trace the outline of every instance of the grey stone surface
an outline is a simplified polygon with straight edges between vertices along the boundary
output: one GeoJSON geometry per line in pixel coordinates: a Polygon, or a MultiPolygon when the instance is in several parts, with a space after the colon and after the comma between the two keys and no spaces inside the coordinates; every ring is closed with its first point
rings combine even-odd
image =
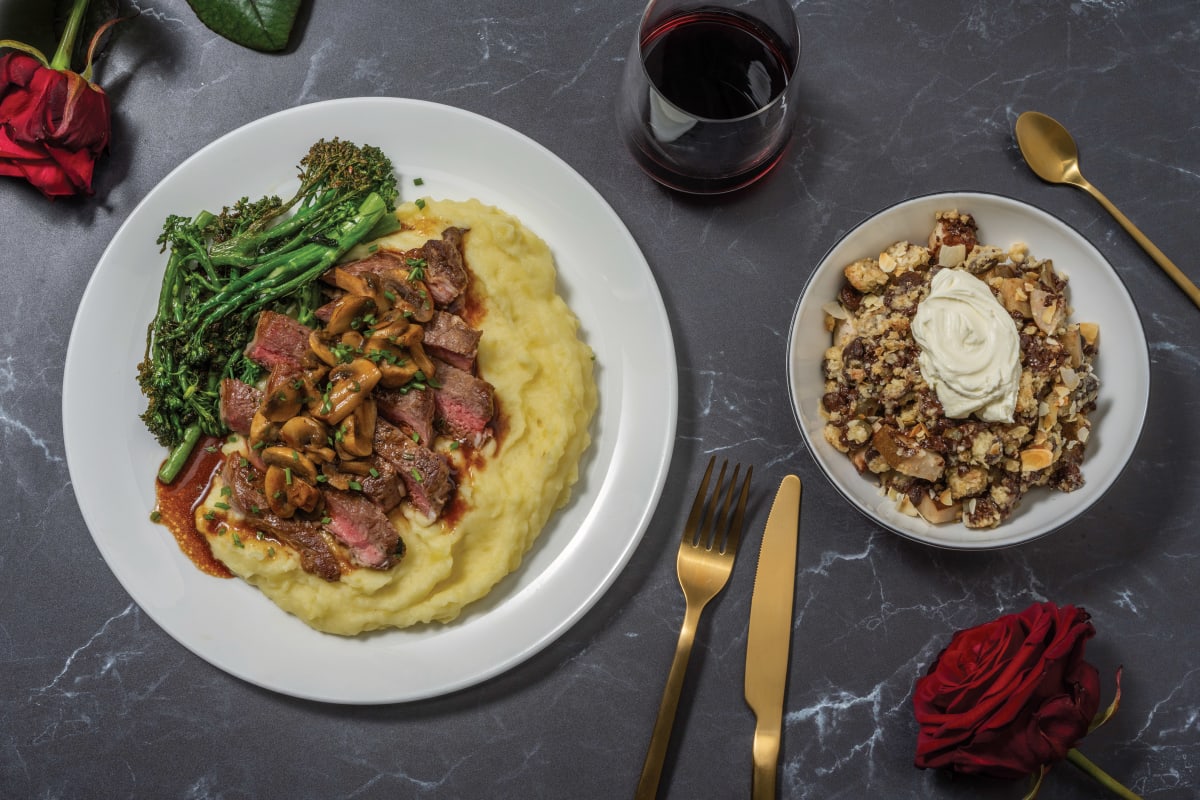
{"type": "MultiPolygon", "coordinates": [[[[785,798],[1016,798],[1025,786],[915,770],[911,686],[954,631],[1043,599],[1086,606],[1099,632],[1087,651],[1103,675],[1106,703],[1117,665],[1125,666],[1123,705],[1113,722],[1085,739],[1082,750],[1147,799],[1195,798],[1200,780],[1200,647],[1198,586],[1200,313],[1096,203],[1079,191],[1040,183],[1023,164],[1010,134],[1018,113],[1035,108],[1066,122],[1081,144],[1085,174],[1194,279],[1200,185],[1200,16],[1193,0],[797,2],[804,35],[802,113],[793,147],[778,171],[749,191],[718,199],[693,199],[663,191],[641,174],[616,138],[611,103],[641,5],[635,0],[310,3],[291,51],[269,56],[241,49],[203,28],[184,0],[135,0],[141,16],[122,25],[96,70],[116,109],[112,149],[99,168],[94,199],[50,202],[14,179],[0,181],[0,619],[0,798],[611,798],[632,795],[684,607],[673,569],[678,526],[710,452],[754,463],[760,480],[747,545],[756,546],[774,483],[792,471],[806,486],[780,786],[785,798]],[[578,170],[611,203],[643,248],[661,289],[677,342],[680,391],[678,436],[665,493],[633,560],[592,611],[549,648],[499,678],[439,699],[379,707],[342,707],[297,700],[247,685],[193,656],[146,617],[111,576],[73,501],[61,429],[62,366],[77,302],[106,244],[139,200],[175,166],[209,141],[265,114],[318,100],[363,95],[418,97],[483,113],[537,140],[578,170]],[[1149,342],[1153,386],[1145,429],[1127,471],[1099,504],[1054,535],[1023,547],[975,554],[930,550],[875,527],[846,504],[819,473],[793,422],[783,368],[793,304],[814,264],[841,234],[874,210],[914,195],[953,189],[991,190],[1039,205],[1080,230],[1116,267],[1137,303],[1149,342]]],[[[740,694],[754,552],[749,550],[724,594],[709,608],[692,661],[661,796],[674,798],[748,798],[752,718],[740,694]]],[[[1071,800],[1105,796],[1087,777],[1062,764],[1048,777],[1041,796],[1071,800]]],[[[27,5],[5,0],[0,18],[12,24],[27,5]]]]}

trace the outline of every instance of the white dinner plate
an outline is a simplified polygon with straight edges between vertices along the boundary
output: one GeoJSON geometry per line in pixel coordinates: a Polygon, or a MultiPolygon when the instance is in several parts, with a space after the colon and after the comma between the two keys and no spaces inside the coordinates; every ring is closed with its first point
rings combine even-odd
{"type": "Polygon", "coordinates": [[[561,635],[593,605],[628,561],[645,530],[662,490],[673,447],[677,416],[677,372],[671,332],[659,291],[642,253],[616,213],[579,174],[539,144],[495,121],[455,108],[419,101],[390,98],[355,98],[311,104],[268,116],[225,135],[183,162],[139,203],[106,249],[82,297],[67,350],[63,395],[64,439],[75,495],[92,536],[115,576],[144,611],[181,644],[217,667],[252,683],[293,696],[340,703],[387,703],[437,696],[477,683],[519,664],[561,635]],[[400,178],[401,197],[475,198],[513,213],[549,243],[559,270],[559,289],[581,321],[581,335],[595,351],[600,404],[574,500],[554,516],[520,568],[452,623],[345,638],[316,632],[237,579],[212,578],[195,568],[166,529],[148,520],[155,503],[155,473],[165,453],[138,419],[146,405],[136,381],[136,364],[143,358],[146,326],[154,315],[165,258],[155,242],[166,216],[221,208],[240,197],[294,191],[298,162],[314,141],[335,137],[380,147],[392,158],[400,178]]]}
{"type": "Polygon", "coordinates": [[[1014,199],[981,192],[950,192],[911,198],[874,214],[844,235],[827,253],[808,280],[796,309],[789,338],[787,372],[794,412],[809,449],[829,480],[848,501],[878,524],[908,538],[949,549],[993,549],[1032,541],[1065,525],[1096,503],[1117,479],[1132,456],[1142,430],[1148,404],[1150,380],[1149,352],[1137,309],[1120,277],[1099,251],[1078,232],[1049,213],[1014,199]],[[1069,279],[1067,291],[1075,320],[1099,323],[1100,343],[1094,366],[1100,385],[1096,411],[1089,415],[1092,429],[1081,468],[1086,484],[1067,494],[1041,486],[1025,494],[1011,517],[994,529],[974,530],[957,523],[935,525],[900,512],[893,501],[884,495],[873,475],[859,475],[849,459],[824,440],[820,402],[825,389],[821,363],[832,338],[824,326],[823,305],[834,300],[844,281],[844,267],[857,259],[874,256],[899,239],[926,244],[937,211],[954,209],[974,215],[980,243],[1005,248],[1024,241],[1033,257],[1052,260],[1055,270],[1069,279]]]}

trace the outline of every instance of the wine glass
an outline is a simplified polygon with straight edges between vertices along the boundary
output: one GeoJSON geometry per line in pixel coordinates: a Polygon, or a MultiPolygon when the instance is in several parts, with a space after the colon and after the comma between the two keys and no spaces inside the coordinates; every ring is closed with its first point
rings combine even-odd
{"type": "Polygon", "coordinates": [[[794,13],[786,0],[651,0],[644,10],[625,68],[616,108],[618,129],[635,160],[652,178],[669,187],[689,193],[710,194],[733,191],[757,181],[779,162],[790,141],[796,115],[797,84],[795,77],[800,51],[800,37],[794,13]]]}

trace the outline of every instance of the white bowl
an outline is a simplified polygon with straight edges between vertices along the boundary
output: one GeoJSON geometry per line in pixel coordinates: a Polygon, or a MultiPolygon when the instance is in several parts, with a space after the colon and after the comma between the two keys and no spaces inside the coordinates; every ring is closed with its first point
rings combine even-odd
{"type": "Polygon", "coordinates": [[[1051,214],[1016,200],[988,193],[952,192],[912,198],[878,212],[847,233],[830,249],[809,278],[794,313],[788,347],[788,381],[796,419],[810,451],[836,489],[859,510],[881,526],[913,540],[951,549],[993,549],[1030,541],[1063,526],[1092,506],[1115,481],[1133,453],[1143,425],[1149,395],[1149,355],[1142,324],[1128,291],[1110,264],[1083,236],[1051,214]],[[1081,467],[1086,484],[1069,494],[1041,486],[1028,492],[1008,520],[989,530],[969,529],[960,523],[937,525],[904,514],[883,494],[874,475],[860,475],[847,457],[824,441],[820,401],[825,390],[821,363],[831,337],[825,329],[822,305],[834,299],[844,280],[843,267],[860,258],[874,256],[899,239],[925,244],[937,211],[953,209],[973,214],[979,227],[979,242],[1005,248],[1016,242],[1026,242],[1033,257],[1053,259],[1056,271],[1069,277],[1068,294],[1076,321],[1097,321],[1102,335],[1094,369],[1101,383],[1092,431],[1081,467]]]}

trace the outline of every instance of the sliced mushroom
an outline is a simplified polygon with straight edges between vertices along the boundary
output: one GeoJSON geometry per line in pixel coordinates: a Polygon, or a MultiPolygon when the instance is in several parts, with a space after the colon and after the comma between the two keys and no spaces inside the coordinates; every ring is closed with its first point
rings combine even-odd
{"type": "Polygon", "coordinates": [[[261,409],[255,411],[250,427],[249,443],[252,448],[259,449],[275,441],[279,433],[279,424],[268,419],[263,413],[261,409]]]}
{"type": "Polygon", "coordinates": [[[333,271],[333,281],[335,285],[350,294],[366,296],[374,299],[376,294],[380,294],[382,290],[380,277],[377,273],[369,271],[352,272],[337,266],[333,271]]]}
{"type": "Polygon", "coordinates": [[[289,501],[287,494],[287,484],[289,480],[289,474],[285,469],[272,465],[267,468],[264,480],[264,491],[268,506],[273,513],[284,518],[291,518],[296,513],[296,506],[289,501]]]}
{"type": "Polygon", "coordinates": [[[348,460],[365,457],[371,455],[377,418],[376,405],[373,398],[368,397],[360,404],[341,422],[334,437],[336,450],[341,458],[348,460]]]}
{"type": "Polygon", "coordinates": [[[310,350],[325,364],[331,367],[336,366],[339,362],[338,356],[334,351],[334,345],[338,343],[337,339],[318,330],[310,332],[308,344],[310,350]]]}
{"type": "Polygon", "coordinates": [[[316,466],[308,456],[290,447],[278,446],[265,448],[262,454],[263,460],[268,467],[275,466],[288,471],[308,482],[315,483],[317,478],[317,471],[316,466]]]}
{"type": "Polygon", "coordinates": [[[424,281],[413,279],[410,271],[399,269],[392,269],[383,274],[383,287],[395,309],[417,322],[426,322],[432,319],[434,309],[430,294],[424,281]]]}
{"type": "Polygon", "coordinates": [[[306,415],[294,417],[283,425],[280,431],[280,437],[285,444],[305,454],[315,463],[322,463],[333,460],[336,456],[334,450],[328,446],[327,438],[328,434],[327,428],[321,421],[306,415]]]}
{"type": "Polygon", "coordinates": [[[916,441],[906,436],[891,426],[883,425],[872,436],[872,444],[891,468],[905,475],[930,481],[935,481],[944,473],[945,461],[941,455],[918,445],[916,441]]]}
{"type": "Polygon", "coordinates": [[[270,509],[279,516],[286,518],[293,516],[297,510],[314,511],[321,498],[320,493],[311,483],[302,479],[288,468],[272,465],[267,468],[264,480],[264,490],[270,509]]]}
{"type": "Polygon", "coordinates": [[[330,317],[325,326],[325,333],[336,335],[355,330],[360,330],[367,325],[363,319],[376,311],[377,307],[374,298],[365,295],[347,294],[334,302],[330,317]]]}
{"type": "Polygon", "coordinates": [[[296,375],[287,376],[272,375],[259,410],[266,419],[272,422],[283,422],[295,416],[300,410],[308,393],[303,379],[296,375]]]}
{"type": "Polygon", "coordinates": [[[341,364],[331,370],[329,374],[330,384],[326,394],[309,405],[309,412],[315,417],[330,424],[337,424],[351,414],[369,395],[381,378],[381,371],[368,358],[357,358],[347,364],[341,364]]]}

